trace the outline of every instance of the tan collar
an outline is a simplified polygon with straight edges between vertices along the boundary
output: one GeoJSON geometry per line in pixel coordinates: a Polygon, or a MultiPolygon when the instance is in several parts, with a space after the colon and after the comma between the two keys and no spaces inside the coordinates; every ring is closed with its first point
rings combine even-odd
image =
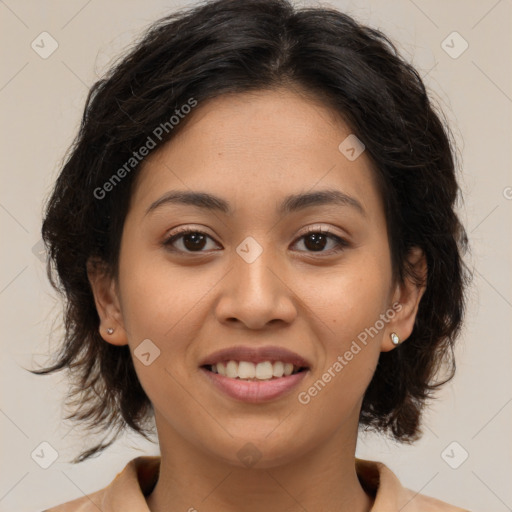
{"type": "MultiPolygon", "coordinates": [[[[45,512],[97,512],[98,508],[102,512],[150,512],[146,502],[145,496],[151,492],[158,478],[160,463],[160,456],[140,456],[129,461],[125,467],[108,486],[94,493],[51,509],[45,512]]],[[[356,472],[363,487],[375,500],[371,512],[470,512],[465,509],[457,508],[433,498],[416,493],[403,487],[393,472],[384,463],[364,460],[355,458],[356,472]]]]}

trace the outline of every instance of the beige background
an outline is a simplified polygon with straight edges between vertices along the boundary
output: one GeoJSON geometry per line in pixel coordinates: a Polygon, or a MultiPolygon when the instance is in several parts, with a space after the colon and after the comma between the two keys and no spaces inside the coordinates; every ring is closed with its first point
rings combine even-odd
{"type": "MultiPolygon", "coordinates": [[[[0,193],[2,252],[0,282],[0,310],[2,315],[0,424],[2,457],[0,488],[0,511],[36,512],[106,486],[129,459],[144,453],[157,454],[157,447],[129,435],[99,457],[77,466],[67,463],[81,449],[81,437],[61,421],[61,402],[67,387],[61,376],[39,377],[24,371],[47,352],[50,329],[59,309],[37,253],[43,199],[47,196],[64,154],[76,133],[87,91],[109,63],[149,23],[185,3],[159,0],[105,1],[94,0],[52,1],[0,0],[0,13],[2,38],[0,83],[2,187],[0,193]],[[31,47],[31,42],[45,30],[59,43],[56,51],[44,60],[31,47]],[[40,467],[30,455],[45,440],[58,452],[58,458],[47,470],[40,467]]],[[[512,4],[510,0],[398,0],[387,2],[375,0],[333,1],[329,3],[388,33],[416,66],[453,125],[461,153],[465,202],[460,211],[471,239],[473,251],[468,263],[476,270],[465,330],[458,347],[458,372],[453,382],[447,385],[425,419],[425,437],[414,446],[402,446],[371,436],[361,438],[357,456],[387,462],[407,487],[474,510],[503,512],[512,510],[511,466],[512,458],[511,314],[512,310],[511,265],[511,114],[512,110],[511,63],[512,4]],[[467,50],[455,60],[444,51],[440,43],[455,30],[470,44],[467,50]],[[442,457],[454,464],[462,458],[464,449],[470,456],[455,470],[442,457]]],[[[461,40],[455,40],[454,49],[460,49],[461,40]]]]}

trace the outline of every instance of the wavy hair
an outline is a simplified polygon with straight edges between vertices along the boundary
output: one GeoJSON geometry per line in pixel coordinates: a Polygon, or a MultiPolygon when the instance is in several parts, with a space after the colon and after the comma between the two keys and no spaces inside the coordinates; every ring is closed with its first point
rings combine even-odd
{"type": "MultiPolygon", "coordinates": [[[[73,462],[81,462],[107,448],[127,426],[148,439],[153,408],[138,380],[128,346],[113,346],[102,339],[98,332],[99,320],[86,268],[89,259],[99,259],[114,277],[117,271],[121,235],[136,177],[144,159],[100,200],[95,193],[146,141],[149,135],[192,97],[200,103],[223,94],[287,87],[317,99],[342,117],[365,146],[373,165],[385,206],[394,278],[419,278],[407,264],[406,256],[410,248],[420,246],[427,258],[428,274],[412,334],[406,342],[389,352],[381,353],[377,368],[363,398],[359,425],[388,434],[404,443],[419,438],[421,410],[436,388],[451,379],[455,371],[453,345],[460,332],[465,306],[465,288],[471,278],[462,258],[467,248],[467,235],[455,211],[459,190],[456,175],[456,151],[450,131],[440,110],[434,108],[418,72],[402,58],[394,44],[381,32],[363,25],[348,15],[331,8],[319,7],[296,8],[289,0],[213,0],[174,13],[150,25],[136,45],[91,87],[78,133],[46,205],[42,234],[49,255],[47,275],[64,300],[65,337],[50,366],[33,372],[40,375],[67,369],[71,383],[67,398],[74,411],[68,418],[106,434],[102,442],[84,451],[73,462]],[[446,369],[444,379],[438,379],[441,369],[446,369]]],[[[166,143],[185,125],[186,119],[164,134],[158,144],[166,143]]]]}

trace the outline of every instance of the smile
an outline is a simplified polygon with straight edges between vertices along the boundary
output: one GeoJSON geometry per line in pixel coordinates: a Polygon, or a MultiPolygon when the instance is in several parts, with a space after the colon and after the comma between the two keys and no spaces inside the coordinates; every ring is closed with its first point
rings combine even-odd
{"type": "MultiPolygon", "coordinates": [[[[225,371],[236,376],[230,376],[212,371],[211,367],[205,366],[200,368],[201,373],[214,388],[222,394],[238,401],[255,404],[276,400],[290,393],[305,377],[310,371],[306,368],[295,369],[292,364],[291,373],[289,363],[286,368],[288,375],[284,371],[284,364],[277,361],[271,365],[269,361],[256,364],[248,363],[254,368],[255,376],[250,378],[240,378],[240,373],[247,376],[246,370],[252,373],[252,369],[241,362],[229,361],[225,366],[225,371]],[[275,367],[278,375],[283,371],[283,376],[273,376],[268,378],[271,367],[273,373],[275,367]],[[263,365],[259,371],[267,378],[261,379],[256,376],[257,367],[263,365]]],[[[219,364],[222,369],[223,363],[219,364]]]]}

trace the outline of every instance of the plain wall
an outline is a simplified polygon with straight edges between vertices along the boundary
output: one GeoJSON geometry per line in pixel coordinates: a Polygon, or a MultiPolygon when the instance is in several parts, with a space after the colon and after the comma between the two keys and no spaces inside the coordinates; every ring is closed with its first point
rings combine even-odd
{"type": "MultiPolygon", "coordinates": [[[[45,362],[51,329],[58,341],[60,306],[47,281],[43,261],[37,256],[42,208],[65,154],[76,133],[89,87],[107,67],[109,62],[151,22],[185,4],[160,0],[58,1],[7,0],[0,3],[2,69],[0,73],[1,159],[0,219],[2,238],[0,280],[0,308],[2,320],[0,422],[2,458],[0,488],[0,511],[36,512],[106,486],[131,458],[143,454],[157,454],[159,448],[134,435],[126,436],[99,457],[78,465],[68,463],[83,447],[83,436],[62,420],[62,403],[67,387],[62,374],[46,377],[35,376],[24,370],[45,362]],[[48,442],[58,453],[58,459],[46,470],[35,463],[30,454],[43,442],[48,442]],[[45,30],[59,43],[56,51],[44,60],[30,45],[45,30]]],[[[472,252],[467,261],[475,273],[464,330],[457,349],[458,365],[456,378],[442,390],[424,418],[425,436],[413,446],[399,445],[373,435],[361,437],[357,452],[358,457],[386,462],[407,487],[472,510],[512,511],[511,467],[512,463],[511,420],[512,415],[511,356],[511,218],[512,198],[511,153],[511,114],[512,110],[511,63],[512,6],[510,0],[454,0],[334,1],[328,3],[387,33],[419,71],[432,94],[450,120],[461,154],[461,186],[466,200],[459,210],[470,237],[472,252]],[[470,46],[457,59],[447,53],[441,45],[456,30],[470,46]],[[468,459],[455,470],[446,463],[446,447],[453,460],[468,452],[468,459]]],[[[451,37],[452,55],[464,41],[451,37]]],[[[299,5],[319,5],[304,1],[299,5]]]]}

